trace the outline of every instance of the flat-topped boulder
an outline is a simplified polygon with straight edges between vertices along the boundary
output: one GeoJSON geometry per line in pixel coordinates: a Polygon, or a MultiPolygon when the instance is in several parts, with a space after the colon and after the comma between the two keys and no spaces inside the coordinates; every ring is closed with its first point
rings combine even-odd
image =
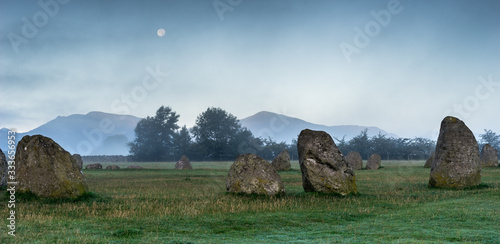
{"type": "Polygon", "coordinates": [[[106,170],[117,170],[121,168],[117,165],[110,165],[106,167],[106,170]]]}
{"type": "Polygon", "coordinates": [[[342,195],[346,195],[352,193],[357,193],[357,189],[354,172],[348,165],[345,158],[335,144],[331,136],[327,133],[323,131],[315,131],[307,129],[300,132],[298,139],[297,145],[299,157],[299,162],[302,174],[303,189],[307,192],[333,193],[342,195]]]}
{"type": "Polygon", "coordinates": [[[143,167],[135,165],[131,165],[126,168],[128,169],[143,169],[143,167]]]}
{"type": "Polygon", "coordinates": [[[261,157],[251,154],[246,154],[244,155],[240,155],[230,167],[226,181],[226,188],[228,192],[233,193],[255,194],[272,196],[286,193],[285,192],[285,188],[281,180],[281,177],[270,163],[261,157]]]}
{"type": "Polygon", "coordinates": [[[16,152],[16,174],[18,182],[18,188],[19,192],[30,192],[40,197],[55,198],[76,198],[89,191],[84,177],[71,154],[65,150],[58,144],[51,139],[40,135],[24,136],[18,144],[16,152]]]}
{"type": "Polygon", "coordinates": [[[98,163],[94,163],[96,164],[89,164],[84,168],[87,169],[102,169],[102,164],[98,163]]]}
{"type": "Polygon", "coordinates": [[[477,142],[471,130],[466,126],[464,122],[454,117],[448,116],[441,121],[441,126],[435,152],[435,157],[431,166],[431,170],[429,182],[429,187],[448,188],[462,188],[476,186],[481,183],[481,165],[479,157],[479,151],[477,142]]]}
{"type": "Polygon", "coordinates": [[[289,152],[285,149],[278,155],[274,158],[271,164],[277,171],[286,171],[291,169],[290,156],[289,152]]]}

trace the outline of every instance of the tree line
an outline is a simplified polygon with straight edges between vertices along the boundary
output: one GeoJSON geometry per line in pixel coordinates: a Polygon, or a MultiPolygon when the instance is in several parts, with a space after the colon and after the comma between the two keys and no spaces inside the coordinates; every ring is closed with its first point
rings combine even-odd
{"type": "Polygon", "coordinates": [[[337,144],[339,148],[344,154],[354,151],[359,152],[363,159],[367,159],[371,154],[376,153],[380,155],[383,160],[421,160],[426,159],[431,155],[435,148],[435,141],[425,138],[418,137],[414,138],[398,138],[388,137],[385,135],[379,133],[379,134],[370,138],[367,134],[367,128],[358,135],[347,141],[343,138],[339,140],[337,144]]]}
{"type": "MultiPolygon", "coordinates": [[[[193,128],[189,129],[185,126],[181,127],[177,124],[179,115],[169,107],[161,106],[153,117],[147,117],[139,121],[134,131],[136,136],[133,142],[129,143],[131,158],[136,161],[176,161],[184,154],[192,160],[201,161],[219,161],[234,160],[239,154],[253,153],[266,159],[271,160],[285,149],[289,151],[292,160],[298,160],[297,142],[294,138],[291,144],[274,141],[270,138],[255,137],[247,128],[242,127],[238,119],[233,115],[220,108],[210,107],[199,115],[193,128]]],[[[408,160],[420,160],[428,158],[435,148],[435,142],[429,139],[417,137],[412,139],[408,138],[394,138],[379,134],[370,138],[365,129],[358,135],[349,140],[334,138],[337,145],[344,155],[352,151],[358,151],[365,160],[373,153],[377,153],[385,160],[403,159],[408,160]]],[[[493,132],[485,130],[485,134],[481,135],[480,145],[488,143],[498,149],[500,145],[500,137],[493,132]]]]}

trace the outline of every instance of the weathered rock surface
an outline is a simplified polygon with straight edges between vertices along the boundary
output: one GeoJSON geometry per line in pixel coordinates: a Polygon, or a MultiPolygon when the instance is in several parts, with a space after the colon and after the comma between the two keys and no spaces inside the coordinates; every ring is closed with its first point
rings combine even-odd
{"type": "Polygon", "coordinates": [[[24,136],[18,144],[16,152],[16,174],[18,182],[18,188],[19,192],[30,192],[40,197],[55,198],[76,198],[82,195],[89,190],[84,177],[77,165],[72,155],[51,139],[40,135],[33,136],[24,136]]]}
{"type": "Polygon", "coordinates": [[[110,165],[105,168],[108,170],[116,170],[120,169],[120,167],[116,165],[110,165]]]}
{"type": "Polygon", "coordinates": [[[479,158],[479,151],[477,142],[473,134],[464,122],[454,117],[448,116],[442,122],[435,152],[435,158],[432,164],[429,183],[429,187],[450,188],[460,188],[476,186],[480,184],[481,180],[481,164],[479,158]]]}
{"type": "Polygon", "coordinates": [[[3,187],[7,185],[7,179],[8,175],[7,173],[8,169],[8,165],[5,154],[3,153],[1,149],[0,150],[0,187],[3,187]]]}
{"type": "Polygon", "coordinates": [[[135,165],[131,165],[126,168],[128,169],[143,169],[143,167],[135,165]]]}
{"type": "Polygon", "coordinates": [[[244,155],[240,155],[230,167],[226,181],[226,188],[228,192],[235,193],[257,194],[262,195],[267,195],[271,196],[285,193],[285,188],[278,173],[269,162],[258,156],[251,154],[246,154],[244,155]]]}
{"type": "Polygon", "coordinates": [[[175,166],[175,169],[187,170],[191,170],[192,168],[189,158],[184,155],[180,158],[179,162],[178,160],[175,166]]]}
{"type": "Polygon", "coordinates": [[[381,165],[381,159],[380,155],[376,154],[372,154],[369,158],[366,165],[366,169],[370,170],[374,170],[378,169],[381,165]]]}
{"type": "Polygon", "coordinates": [[[424,164],[424,168],[431,168],[431,166],[435,156],[435,152],[433,152],[426,161],[425,166],[424,164]]]}
{"type": "Polygon", "coordinates": [[[286,171],[291,169],[290,156],[289,152],[286,149],[279,154],[279,155],[274,158],[271,164],[277,171],[286,171]]]}
{"type": "Polygon", "coordinates": [[[362,169],[363,165],[362,157],[361,156],[358,152],[352,151],[346,156],[346,161],[349,167],[354,170],[358,170],[362,169]]]}
{"type": "Polygon", "coordinates": [[[102,165],[100,163],[96,163],[94,164],[90,164],[85,167],[87,169],[102,169],[102,165]]]}
{"type": "Polygon", "coordinates": [[[352,193],[357,193],[357,189],[354,172],[347,164],[345,158],[337,147],[329,134],[323,131],[315,131],[307,129],[300,132],[298,139],[297,145],[299,156],[299,161],[302,174],[303,187],[306,192],[311,192],[334,193],[342,195],[346,195],[352,193]]]}
{"type": "Polygon", "coordinates": [[[77,165],[80,170],[83,168],[83,161],[80,155],[78,154],[73,154],[72,156],[75,160],[77,165]]]}
{"type": "Polygon", "coordinates": [[[498,152],[495,148],[488,144],[487,144],[483,146],[483,147],[480,154],[480,159],[482,167],[495,167],[499,166],[498,153],[498,152]]]}

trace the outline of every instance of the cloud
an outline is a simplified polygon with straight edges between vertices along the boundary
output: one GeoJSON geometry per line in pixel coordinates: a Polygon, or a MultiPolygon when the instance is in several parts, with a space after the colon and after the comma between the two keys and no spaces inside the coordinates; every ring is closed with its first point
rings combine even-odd
{"type": "MultiPolygon", "coordinates": [[[[352,43],[356,27],[362,27],[374,19],[370,12],[385,9],[388,1],[351,2],[347,1],[246,1],[231,12],[227,12],[222,23],[210,2],[184,1],[149,1],[145,2],[99,1],[73,1],[59,11],[19,53],[14,53],[4,34],[0,38],[0,94],[7,99],[0,101],[0,113],[10,118],[0,120],[0,125],[15,123],[27,128],[60,116],[97,110],[111,112],[113,102],[132,92],[148,74],[145,67],[158,65],[172,74],[167,80],[149,93],[130,113],[140,117],[152,115],[160,105],[170,106],[181,115],[181,124],[193,125],[197,115],[210,106],[220,107],[242,118],[262,110],[280,112],[316,123],[328,125],[347,124],[373,125],[403,136],[430,134],[445,112],[468,97],[478,84],[477,77],[491,75],[498,80],[500,32],[495,28],[500,19],[497,13],[498,2],[486,1],[480,4],[463,1],[430,3],[402,1],[404,9],[358,54],[348,63],[339,47],[340,42],[352,43]],[[156,34],[157,28],[165,28],[167,34],[161,39],[156,34]]],[[[35,3],[8,2],[10,11],[0,10],[2,32],[20,30],[22,16],[29,16],[40,9],[35,3]]],[[[479,130],[486,128],[500,131],[495,123],[500,117],[492,112],[500,101],[500,96],[493,95],[466,119],[479,130]]]]}

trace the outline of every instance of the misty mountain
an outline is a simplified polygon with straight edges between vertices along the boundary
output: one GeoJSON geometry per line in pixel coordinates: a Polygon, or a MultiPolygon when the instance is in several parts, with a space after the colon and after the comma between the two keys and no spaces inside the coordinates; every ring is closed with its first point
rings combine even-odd
{"type": "Polygon", "coordinates": [[[398,137],[397,135],[389,133],[377,127],[370,127],[354,125],[329,126],[314,124],[300,119],[274,113],[263,111],[256,114],[240,120],[242,126],[246,127],[257,137],[261,137],[266,139],[270,137],[274,140],[278,142],[284,141],[290,144],[294,138],[295,140],[303,129],[321,130],[325,131],[335,138],[342,139],[345,135],[345,139],[348,140],[360,134],[362,130],[367,129],[368,136],[372,137],[380,133],[389,137],[398,137]]]}
{"type": "MultiPolygon", "coordinates": [[[[133,141],[135,137],[134,129],[141,118],[129,115],[119,115],[100,112],[91,112],[85,115],[79,114],[75,114],[67,116],[60,116],[30,131],[16,135],[16,141],[20,141],[24,135],[33,135],[40,134],[51,138],[72,154],[77,153],[84,155],[129,155],[129,149],[127,143],[133,141]]],[[[274,113],[264,111],[240,120],[242,126],[246,127],[257,137],[267,138],[271,137],[274,141],[291,143],[292,139],[296,139],[301,130],[308,128],[314,130],[322,130],[339,139],[343,137],[348,140],[357,135],[364,129],[368,129],[368,134],[370,137],[380,133],[392,137],[397,137],[396,135],[388,133],[380,128],[352,125],[329,126],[314,124],[300,119],[274,113]]],[[[0,148],[7,154],[7,137],[8,129],[2,128],[0,131],[0,148]]]]}
{"type": "MultiPolygon", "coordinates": [[[[76,114],[68,116],[60,116],[32,130],[25,133],[21,133],[16,136],[16,141],[20,141],[23,136],[40,134],[51,138],[68,151],[73,154],[78,153],[82,155],[129,155],[127,143],[135,138],[134,128],[141,118],[128,115],[119,115],[100,112],[90,112],[86,115],[76,114]]],[[[0,129],[0,137],[7,138],[8,129],[0,129]]],[[[0,148],[7,148],[7,140],[0,140],[0,148]]]]}

